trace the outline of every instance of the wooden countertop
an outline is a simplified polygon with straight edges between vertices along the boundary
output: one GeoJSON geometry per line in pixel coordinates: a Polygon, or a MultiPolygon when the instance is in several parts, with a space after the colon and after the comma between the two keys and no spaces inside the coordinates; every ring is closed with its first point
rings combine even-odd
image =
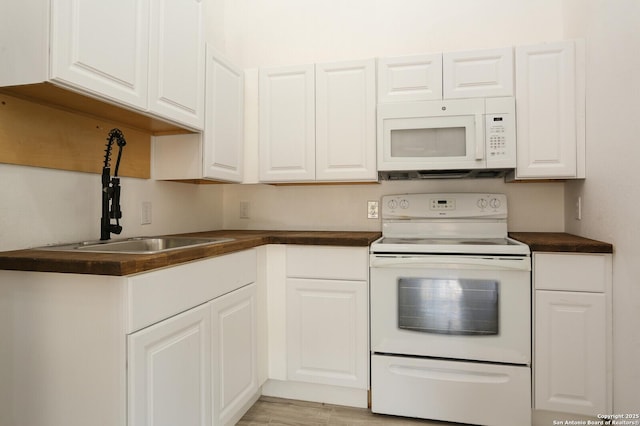
{"type": "Polygon", "coordinates": [[[258,231],[236,230],[215,231],[179,234],[183,236],[212,237],[223,237],[234,238],[234,241],[205,246],[181,249],[155,254],[133,254],[70,252],[30,249],[14,251],[0,252],[0,269],[9,270],[67,273],[121,276],[138,273],[191,261],[235,252],[267,244],[333,245],[338,246],[355,246],[366,247],[381,236],[380,232],[336,231],[258,231]]]}
{"type": "Polygon", "coordinates": [[[509,235],[512,238],[529,245],[531,251],[586,253],[613,253],[613,248],[612,244],[577,236],[572,234],[564,233],[536,232],[510,232],[509,235]]]}

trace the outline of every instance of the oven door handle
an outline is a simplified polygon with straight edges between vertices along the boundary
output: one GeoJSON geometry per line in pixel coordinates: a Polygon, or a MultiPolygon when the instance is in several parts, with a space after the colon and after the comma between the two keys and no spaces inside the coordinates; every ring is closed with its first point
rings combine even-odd
{"type": "Polygon", "coordinates": [[[459,258],[443,257],[372,257],[370,261],[370,266],[374,268],[404,268],[408,267],[415,268],[417,267],[424,268],[471,269],[476,270],[501,270],[530,271],[531,266],[528,258],[496,258],[470,257],[459,258]]]}

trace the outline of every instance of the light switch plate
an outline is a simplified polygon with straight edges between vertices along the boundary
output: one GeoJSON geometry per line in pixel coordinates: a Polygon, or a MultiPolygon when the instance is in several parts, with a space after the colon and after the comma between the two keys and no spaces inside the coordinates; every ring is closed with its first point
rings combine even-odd
{"type": "Polygon", "coordinates": [[[141,209],[140,224],[143,225],[147,225],[152,223],[152,203],[149,201],[143,201],[141,204],[141,209]]]}
{"type": "Polygon", "coordinates": [[[249,219],[249,211],[250,205],[248,201],[240,201],[239,216],[240,219],[249,219]]]}

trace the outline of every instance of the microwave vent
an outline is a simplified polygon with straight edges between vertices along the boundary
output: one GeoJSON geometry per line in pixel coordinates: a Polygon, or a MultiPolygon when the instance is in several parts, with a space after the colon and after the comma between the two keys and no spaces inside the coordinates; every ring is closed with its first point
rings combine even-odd
{"type": "Polygon", "coordinates": [[[475,170],[424,170],[402,171],[387,171],[379,172],[379,176],[380,180],[391,181],[417,180],[438,179],[451,179],[474,178],[503,178],[512,169],[479,169],[475,170]]]}

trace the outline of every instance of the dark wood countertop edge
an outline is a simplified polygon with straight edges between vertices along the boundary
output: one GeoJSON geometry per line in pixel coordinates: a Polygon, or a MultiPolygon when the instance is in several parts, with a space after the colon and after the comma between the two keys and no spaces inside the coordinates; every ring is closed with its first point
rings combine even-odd
{"type": "Polygon", "coordinates": [[[270,244],[319,245],[332,246],[367,247],[382,234],[378,232],[365,231],[247,231],[221,230],[214,231],[178,234],[204,237],[209,236],[226,236],[234,238],[234,241],[207,246],[195,247],[154,254],[112,254],[104,253],[80,254],[32,249],[4,252],[0,252],[0,270],[65,273],[95,275],[124,276],[145,272],[236,252],[270,244]]]}
{"type": "Polygon", "coordinates": [[[567,233],[557,232],[510,232],[509,236],[514,239],[527,244],[532,252],[556,252],[579,253],[596,253],[613,254],[613,248],[612,244],[575,235],[567,233]]]}

